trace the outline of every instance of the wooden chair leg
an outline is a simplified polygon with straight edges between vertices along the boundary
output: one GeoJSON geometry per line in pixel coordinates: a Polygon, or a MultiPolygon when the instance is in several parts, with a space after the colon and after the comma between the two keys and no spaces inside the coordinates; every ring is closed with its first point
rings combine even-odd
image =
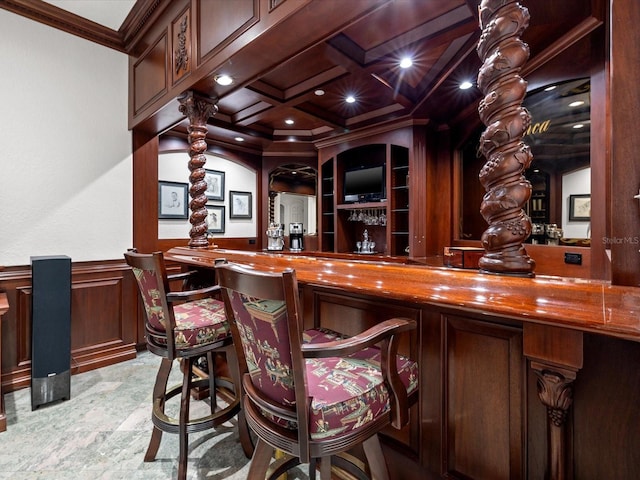
{"type": "MultiPolygon", "coordinates": [[[[165,394],[173,362],[167,358],[163,358],[157,374],[152,396],[152,415],[156,416],[160,414],[164,413],[165,403],[165,394]]],[[[154,461],[159,448],[163,432],[158,428],[154,426],[152,434],[144,459],[145,462],[154,461]]]]}
{"type": "Polygon", "coordinates": [[[179,446],[178,473],[177,480],[186,480],[186,475],[188,459],[188,437],[187,426],[189,422],[190,398],[192,379],[193,358],[189,357],[183,360],[185,369],[184,372],[181,396],[179,418],[179,446]]]}
{"type": "Polygon", "coordinates": [[[254,446],[253,441],[251,437],[250,430],[245,415],[244,410],[240,410],[240,411],[237,415],[237,423],[240,443],[244,453],[247,458],[252,458],[254,451],[254,446]]]}
{"type": "Polygon", "coordinates": [[[309,480],[316,480],[316,472],[318,465],[318,463],[317,459],[313,458],[310,460],[309,469],[309,480]]]}
{"type": "Polygon", "coordinates": [[[327,456],[320,459],[320,479],[323,480],[331,480],[331,456],[327,456]]]}
{"type": "Polygon", "coordinates": [[[240,442],[244,453],[247,458],[251,458],[254,452],[255,447],[252,439],[244,411],[244,407],[242,397],[242,390],[240,374],[237,358],[235,351],[235,346],[227,349],[225,351],[229,371],[234,384],[235,394],[240,400],[241,409],[237,416],[237,423],[240,442]]]}
{"type": "Polygon", "coordinates": [[[150,462],[154,461],[160,446],[163,431],[154,426],[153,429],[151,438],[146,452],[144,458],[144,462],[150,462]]]}
{"type": "Polygon", "coordinates": [[[266,476],[275,448],[265,442],[258,440],[252,457],[250,469],[248,473],[247,480],[264,480],[266,476]]]}
{"type": "Polygon", "coordinates": [[[383,452],[379,440],[377,433],[362,443],[362,445],[369,467],[371,474],[371,480],[389,480],[388,472],[383,452]]]}
{"type": "Polygon", "coordinates": [[[207,360],[208,378],[209,388],[210,406],[210,410],[212,414],[215,412],[217,401],[217,396],[215,382],[215,368],[214,357],[212,352],[208,352],[206,356],[207,360]]]}

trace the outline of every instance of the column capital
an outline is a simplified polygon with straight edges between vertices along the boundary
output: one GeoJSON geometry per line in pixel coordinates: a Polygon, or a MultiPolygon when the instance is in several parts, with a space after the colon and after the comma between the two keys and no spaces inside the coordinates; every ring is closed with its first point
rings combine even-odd
{"type": "Polygon", "coordinates": [[[194,126],[201,126],[206,125],[208,119],[216,114],[218,110],[217,101],[218,103],[218,97],[207,97],[191,90],[188,90],[177,98],[180,104],[179,111],[185,115],[189,120],[190,124],[194,126]]]}

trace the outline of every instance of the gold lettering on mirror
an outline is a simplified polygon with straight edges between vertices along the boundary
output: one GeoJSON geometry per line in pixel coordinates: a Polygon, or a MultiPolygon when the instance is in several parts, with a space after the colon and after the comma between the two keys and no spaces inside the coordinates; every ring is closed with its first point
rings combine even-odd
{"type": "MultiPolygon", "coordinates": [[[[532,123],[525,133],[524,139],[530,147],[534,157],[530,166],[525,172],[525,176],[532,186],[532,194],[524,208],[532,223],[532,232],[526,243],[545,245],[566,245],[588,247],[590,243],[590,219],[577,219],[570,217],[570,196],[590,194],[591,169],[590,138],[590,78],[574,78],[549,84],[545,84],[527,93],[523,105],[531,115],[532,123]]],[[[477,152],[481,130],[476,130],[460,148],[462,197],[459,228],[457,240],[479,240],[486,226],[477,206],[481,203],[484,192],[482,185],[478,181],[478,174],[483,166],[483,157],[477,152]]]]}
{"type": "Polygon", "coordinates": [[[551,122],[550,120],[544,120],[546,121],[536,123],[529,126],[525,132],[525,136],[528,136],[534,134],[539,134],[547,132],[549,129],[551,122]]]}

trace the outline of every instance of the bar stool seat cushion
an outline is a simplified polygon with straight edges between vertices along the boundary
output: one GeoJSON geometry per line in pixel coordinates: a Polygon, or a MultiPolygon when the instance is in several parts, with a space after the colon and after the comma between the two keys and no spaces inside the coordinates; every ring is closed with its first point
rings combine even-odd
{"type": "MultiPolygon", "coordinates": [[[[305,359],[307,379],[315,379],[308,382],[308,394],[311,399],[310,424],[310,435],[313,440],[327,439],[364,428],[368,423],[389,412],[390,407],[388,390],[383,380],[380,363],[380,350],[373,346],[346,357],[336,357],[305,359]]],[[[249,314],[251,318],[244,322],[238,322],[240,336],[245,338],[243,346],[252,383],[258,386],[267,396],[284,403],[294,404],[293,376],[290,366],[280,362],[290,354],[278,351],[282,339],[288,336],[285,305],[283,301],[258,300],[231,292],[232,303],[241,302],[246,309],[236,308],[238,315],[249,314]],[[255,338],[262,338],[263,342],[256,342],[255,338]]],[[[400,377],[409,395],[418,388],[418,368],[416,363],[398,355],[397,362],[400,377]]],[[[342,338],[338,333],[324,329],[313,329],[303,332],[303,343],[317,343],[331,341],[342,338]]],[[[269,419],[286,428],[297,430],[295,422],[269,415],[269,419]]]]}
{"type": "MultiPolygon", "coordinates": [[[[390,408],[388,392],[382,378],[380,363],[380,350],[375,347],[370,347],[344,358],[334,357],[315,359],[306,359],[307,376],[316,380],[308,383],[309,393],[312,399],[310,417],[311,427],[311,439],[324,439],[363,428],[367,423],[388,412],[390,408]]],[[[418,364],[398,354],[396,361],[400,377],[409,395],[418,388],[418,364]]],[[[304,343],[318,343],[332,341],[346,337],[327,329],[311,329],[304,332],[303,339],[304,343]]]]}
{"type": "MultiPolygon", "coordinates": [[[[231,335],[224,308],[224,302],[213,298],[209,297],[202,299],[173,305],[176,326],[174,333],[175,349],[182,350],[202,346],[219,340],[231,335]]],[[[135,267],[131,269],[141,286],[141,294],[147,315],[149,326],[153,330],[147,333],[153,336],[153,340],[160,345],[166,345],[166,339],[162,337],[166,332],[166,322],[163,316],[163,310],[160,291],[158,287],[156,278],[150,275],[145,275],[143,270],[135,267]]]]}
{"type": "Polygon", "coordinates": [[[174,335],[176,349],[182,350],[215,342],[230,335],[230,331],[225,312],[223,302],[212,298],[207,298],[173,306],[176,323],[176,327],[174,335]]]}

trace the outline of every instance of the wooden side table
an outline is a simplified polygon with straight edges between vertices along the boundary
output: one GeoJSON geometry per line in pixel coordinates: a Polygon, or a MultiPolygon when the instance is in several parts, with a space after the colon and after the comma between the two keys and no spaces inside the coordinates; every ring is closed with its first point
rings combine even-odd
{"type": "Polygon", "coordinates": [[[0,432],[5,431],[7,427],[6,424],[6,417],[4,403],[4,396],[2,392],[1,377],[1,342],[2,338],[1,331],[1,320],[3,315],[8,311],[9,307],[7,296],[5,292],[0,292],[0,432]]]}

